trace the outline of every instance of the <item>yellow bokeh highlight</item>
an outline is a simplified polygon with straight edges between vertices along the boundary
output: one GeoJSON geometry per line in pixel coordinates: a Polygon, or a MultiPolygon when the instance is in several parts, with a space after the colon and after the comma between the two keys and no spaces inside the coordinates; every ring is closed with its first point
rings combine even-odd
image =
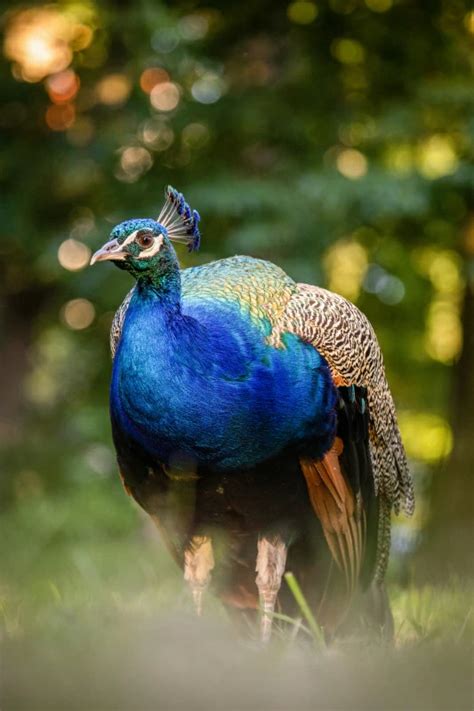
{"type": "Polygon", "coordinates": [[[119,73],[114,73],[106,76],[97,83],[96,90],[96,94],[99,101],[104,104],[110,106],[122,105],[127,100],[132,88],[130,80],[126,75],[119,73]]]}
{"type": "Polygon", "coordinates": [[[316,18],[318,14],[318,8],[316,4],[308,0],[297,0],[289,5],[287,9],[287,15],[290,20],[296,24],[306,25],[312,23],[316,18]]]}
{"type": "Polygon", "coordinates": [[[91,27],[79,21],[77,13],[57,5],[46,5],[41,7],[25,9],[13,14],[7,23],[3,48],[5,56],[14,62],[15,77],[30,82],[38,82],[49,75],[65,70],[72,61],[73,53],[88,46],[94,37],[91,27]]]}
{"type": "Polygon", "coordinates": [[[413,260],[418,270],[431,281],[434,291],[434,295],[427,312],[424,342],[425,351],[433,359],[446,364],[451,364],[458,356],[462,348],[463,334],[461,319],[461,304],[465,282],[461,257],[455,251],[427,247],[413,251],[413,260]]]}
{"type": "Polygon", "coordinates": [[[89,247],[83,243],[75,239],[70,238],[62,242],[58,250],[58,261],[63,268],[69,271],[78,271],[86,267],[89,263],[91,255],[91,251],[89,247]]]}
{"type": "Polygon", "coordinates": [[[392,0],[365,0],[366,5],[371,11],[382,13],[387,11],[391,8],[393,4],[392,0]]]}
{"type": "Polygon", "coordinates": [[[331,45],[331,53],[337,60],[343,64],[358,64],[364,61],[365,55],[365,50],[361,43],[355,40],[346,38],[342,38],[340,39],[336,39],[331,45]]]}
{"type": "Polygon", "coordinates": [[[464,280],[461,271],[462,265],[460,256],[455,252],[451,250],[441,250],[435,252],[430,261],[428,268],[428,274],[431,281],[436,290],[442,294],[448,294],[458,296],[464,285],[464,280]]]}
{"type": "Polygon", "coordinates": [[[400,174],[407,174],[414,168],[415,158],[413,147],[409,144],[405,143],[390,145],[385,152],[384,159],[385,164],[390,171],[400,174]]]}
{"type": "Polygon", "coordinates": [[[355,149],[346,149],[339,153],[336,159],[336,166],[338,171],[345,177],[352,180],[356,180],[362,178],[367,173],[368,167],[368,163],[366,157],[359,151],[355,149]]]}
{"type": "Polygon", "coordinates": [[[64,323],[72,330],[83,330],[91,325],[95,317],[95,309],[93,305],[89,300],[82,298],[78,298],[69,301],[64,305],[61,311],[61,317],[64,323]]]}
{"type": "Polygon", "coordinates": [[[439,298],[435,298],[429,308],[426,323],[425,348],[430,357],[445,364],[451,364],[461,350],[462,344],[462,325],[460,320],[459,305],[451,300],[439,298]]]}
{"type": "Polygon", "coordinates": [[[464,25],[468,32],[469,32],[474,35],[474,11],[471,11],[466,14],[464,18],[464,25]]]}
{"type": "Polygon", "coordinates": [[[328,278],[328,289],[340,294],[352,301],[356,301],[360,293],[361,285],[367,269],[368,263],[367,252],[360,244],[353,240],[344,239],[337,242],[326,252],[323,262],[328,278]]]}
{"type": "Polygon", "coordinates": [[[453,442],[452,431],[447,421],[440,416],[432,413],[424,412],[402,411],[398,413],[398,420],[404,444],[409,457],[431,464],[435,464],[448,456],[451,451],[453,442]]]}
{"type": "Polygon", "coordinates": [[[429,179],[436,179],[454,173],[458,166],[458,160],[453,142],[450,136],[439,134],[435,134],[424,141],[418,146],[417,155],[417,166],[420,173],[425,177],[429,179]]]}

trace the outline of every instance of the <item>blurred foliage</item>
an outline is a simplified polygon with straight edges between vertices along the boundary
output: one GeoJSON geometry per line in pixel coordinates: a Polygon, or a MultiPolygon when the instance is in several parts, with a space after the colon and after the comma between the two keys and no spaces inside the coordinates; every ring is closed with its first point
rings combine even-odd
{"type": "MultiPolygon", "coordinates": [[[[277,261],[296,279],[326,285],[357,302],[370,318],[382,344],[408,450],[420,489],[428,487],[433,469],[449,454],[453,441],[449,404],[454,365],[463,341],[462,304],[466,286],[473,278],[474,226],[472,211],[474,113],[469,49],[474,33],[474,14],[465,0],[345,0],[241,3],[161,2],[153,0],[115,4],[90,0],[66,0],[54,3],[10,3],[2,16],[4,61],[0,67],[1,104],[0,212],[1,384],[0,421],[3,467],[0,496],[9,533],[12,580],[21,580],[20,568],[54,537],[84,536],[84,521],[91,520],[90,537],[130,531],[138,524],[137,514],[119,489],[106,411],[109,371],[108,332],[114,310],[131,284],[117,269],[87,269],[89,255],[105,240],[113,224],[125,218],[158,215],[164,186],[170,183],[182,190],[202,215],[203,245],[199,255],[180,254],[184,266],[240,252],[277,261]],[[22,531],[22,508],[30,499],[35,505],[26,538],[14,537],[15,520],[22,531]],[[69,497],[71,512],[57,504],[59,495],[69,497]]],[[[409,548],[412,535],[405,524],[395,542],[401,552],[409,548]]],[[[422,499],[415,528],[424,524],[427,512],[422,499]]]]}

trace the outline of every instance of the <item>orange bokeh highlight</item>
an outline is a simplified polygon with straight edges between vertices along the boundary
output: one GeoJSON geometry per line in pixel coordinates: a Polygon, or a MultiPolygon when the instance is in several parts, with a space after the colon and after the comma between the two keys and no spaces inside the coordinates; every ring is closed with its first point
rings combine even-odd
{"type": "Polygon", "coordinates": [[[125,103],[128,98],[132,88],[130,80],[125,74],[119,73],[112,73],[102,78],[98,83],[96,87],[96,94],[99,101],[104,104],[110,106],[117,106],[125,103]]]}
{"type": "Polygon", "coordinates": [[[56,104],[60,104],[70,102],[76,95],[80,86],[80,82],[79,78],[74,71],[69,69],[65,71],[52,75],[46,79],[45,83],[47,92],[52,102],[56,104]]]}
{"type": "Polygon", "coordinates": [[[49,106],[46,112],[45,117],[46,123],[51,130],[58,131],[64,131],[71,127],[74,124],[76,115],[75,106],[72,104],[62,104],[58,105],[54,104],[49,106]]]}
{"type": "Polygon", "coordinates": [[[12,69],[16,79],[31,82],[37,82],[52,74],[59,73],[66,69],[72,61],[73,53],[88,46],[92,42],[93,34],[92,28],[77,20],[71,12],[67,12],[53,4],[21,10],[8,16],[3,47],[5,56],[14,63],[12,69]]]}
{"type": "Polygon", "coordinates": [[[170,78],[168,72],[162,68],[156,67],[152,67],[144,70],[140,77],[140,87],[145,93],[150,94],[152,90],[156,85],[164,82],[168,82],[170,78]]]}

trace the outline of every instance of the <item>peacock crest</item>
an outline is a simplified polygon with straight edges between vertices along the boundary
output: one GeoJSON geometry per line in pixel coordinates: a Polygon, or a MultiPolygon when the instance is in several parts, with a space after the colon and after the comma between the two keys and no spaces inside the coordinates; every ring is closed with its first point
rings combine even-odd
{"type": "Polygon", "coordinates": [[[199,228],[200,215],[196,210],[192,210],[182,194],[169,185],[165,191],[165,202],[157,221],[166,229],[168,237],[173,241],[187,245],[190,252],[199,249],[201,238],[199,228]]]}

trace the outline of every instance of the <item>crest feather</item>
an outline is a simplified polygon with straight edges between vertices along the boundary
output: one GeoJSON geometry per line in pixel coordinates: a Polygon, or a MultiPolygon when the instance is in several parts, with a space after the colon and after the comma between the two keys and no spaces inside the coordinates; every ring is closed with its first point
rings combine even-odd
{"type": "Polygon", "coordinates": [[[192,210],[185,200],[183,195],[171,186],[168,186],[165,192],[165,203],[157,220],[166,230],[169,238],[174,241],[188,245],[188,251],[194,251],[198,249],[200,245],[200,233],[198,225],[200,220],[200,215],[196,210],[192,210]]]}

